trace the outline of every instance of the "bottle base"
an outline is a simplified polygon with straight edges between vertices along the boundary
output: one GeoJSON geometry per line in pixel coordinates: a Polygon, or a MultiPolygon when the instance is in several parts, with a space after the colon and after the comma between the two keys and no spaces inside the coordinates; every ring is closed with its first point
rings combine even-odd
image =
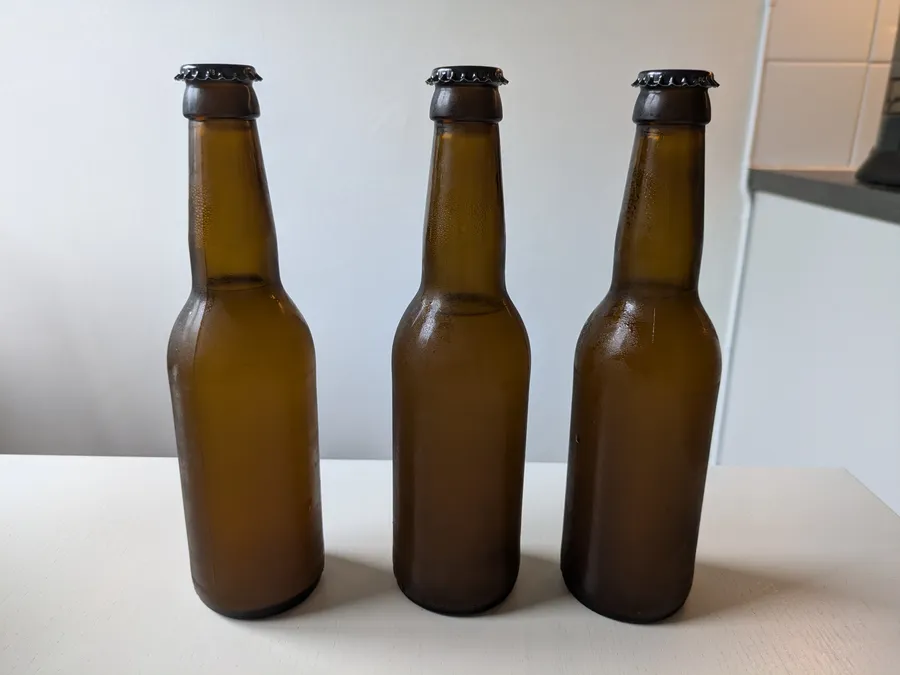
{"type": "Polygon", "coordinates": [[[427,611],[444,616],[461,618],[482,615],[494,609],[507,600],[512,591],[512,587],[502,595],[482,605],[478,605],[471,608],[458,609],[450,608],[450,609],[436,605],[431,605],[421,601],[412,595],[398,581],[398,587],[406,598],[414,604],[427,611]]]}
{"type": "Polygon", "coordinates": [[[258,609],[234,611],[217,606],[199,587],[195,585],[195,590],[198,596],[205,605],[213,611],[228,618],[240,620],[258,620],[274,616],[285,612],[299,605],[311,595],[317,587],[322,577],[321,571],[312,584],[300,593],[281,602],[258,609]]]}
{"type": "Polygon", "coordinates": [[[656,614],[644,616],[636,616],[622,613],[599,607],[588,598],[576,584],[570,582],[564,573],[563,575],[564,583],[571,594],[578,602],[588,609],[597,614],[616,621],[623,623],[642,625],[657,623],[669,618],[679,612],[683,607],[686,600],[677,605],[674,609],[669,610],[656,614]]]}

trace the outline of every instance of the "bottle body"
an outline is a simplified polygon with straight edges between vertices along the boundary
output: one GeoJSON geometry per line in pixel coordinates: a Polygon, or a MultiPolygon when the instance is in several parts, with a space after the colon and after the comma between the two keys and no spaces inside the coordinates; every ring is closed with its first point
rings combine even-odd
{"type": "Polygon", "coordinates": [[[717,336],[695,293],[658,287],[636,288],[610,293],[587,321],[576,347],[562,562],[563,575],[569,589],[585,606],[614,619],[636,622],[654,622],[675,613],[686,600],[692,584],[701,511],[721,366],[717,336]]]}
{"type": "Polygon", "coordinates": [[[249,80],[242,77],[253,68],[228,66],[190,67],[189,74],[213,72],[212,81],[186,78],[185,114],[190,120],[190,248],[193,289],[171,332],[168,348],[168,367],[192,575],[197,594],[211,609],[234,618],[256,618],[280,612],[302,601],[316,586],[324,565],[318,458],[318,435],[314,346],[309,328],[283,288],[279,275],[275,234],[256,122],[259,108],[249,80]]]}
{"type": "Polygon", "coordinates": [[[393,347],[394,509],[394,572],[403,593],[425,608],[445,614],[473,614],[487,610],[502,601],[513,589],[519,568],[521,515],[530,363],[529,347],[523,324],[513,306],[502,299],[477,299],[425,294],[415,298],[400,323],[393,347]]]}
{"type": "MultiPolygon", "coordinates": [[[[404,314],[396,331],[392,354],[394,498],[394,574],[401,589],[414,603],[441,614],[462,615],[481,613],[504,600],[515,584],[519,566],[522,497],[530,367],[530,347],[524,325],[507,293],[503,279],[505,241],[497,121],[438,119],[429,195],[422,286],[404,314]]],[[[464,86],[435,92],[459,114],[490,110],[496,97],[495,86],[464,86]]]]}
{"type": "Polygon", "coordinates": [[[706,86],[715,86],[710,73],[701,85],[667,87],[657,78],[641,92],[634,113],[638,125],[630,173],[617,235],[615,264],[610,291],[585,324],[576,347],[561,566],[564,580],[575,597],[594,611],[618,620],[642,623],[658,621],[677,611],[684,604],[692,585],[702,505],[721,370],[721,354],[716,332],[700,301],[697,289],[703,236],[705,124],[710,120],[706,86]]]}
{"type": "Polygon", "coordinates": [[[283,290],[264,285],[231,288],[226,286],[192,293],[174,327],[170,338],[168,365],[193,582],[202,600],[215,611],[236,618],[255,618],[277,613],[302,601],[315,587],[324,566],[318,459],[318,440],[314,349],[310,330],[283,290]]]}

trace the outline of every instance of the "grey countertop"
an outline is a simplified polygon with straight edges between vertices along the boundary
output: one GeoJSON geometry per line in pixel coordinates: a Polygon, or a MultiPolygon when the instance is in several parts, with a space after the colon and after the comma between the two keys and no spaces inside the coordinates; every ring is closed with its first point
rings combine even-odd
{"type": "Polygon", "coordinates": [[[858,183],[852,171],[806,170],[775,170],[751,169],[749,173],[749,186],[751,191],[769,193],[855,214],[900,224],[900,191],[874,187],[858,183]]]}

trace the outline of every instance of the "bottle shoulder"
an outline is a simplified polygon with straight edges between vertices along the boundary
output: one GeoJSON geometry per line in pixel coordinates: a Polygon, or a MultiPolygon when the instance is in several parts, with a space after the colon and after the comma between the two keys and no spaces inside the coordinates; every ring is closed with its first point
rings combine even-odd
{"type": "Polygon", "coordinates": [[[511,345],[519,344],[530,354],[530,346],[525,325],[518,311],[508,296],[500,297],[463,294],[437,294],[420,292],[412,300],[401,318],[395,335],[394,346],[395,350],[407,345],[424,345],[451,341],[459,343],[466,342],[486,344],[496,342],[511,345]]]}
{"type": "Polygon", "coordinates": [[[520,325],[524,331],[524,324],[516,307],[508,296],[501,297],[471,294],[437,294],[419,292],[410,302],[401,318],[400,327],[419,325],[427,322],[454,323],[474,323],[479,319],[520,325]]]}
{"type": "Polygon", "coordinates": [[[658,353],[689,354],[694,358],[718,363],[722,360],[718,335],[696,292],[681,291],[667,292],[646,292],[611,291],[588,318],[579,337],[577,351],[579,355],[588,355],[617,357],[653,352],[658,353]]]}
{"type": "Polygon", "coordinates": [[[168,352],[170,361],[182,354],[203,355],[226,354],[233,355],[245,351],[263,352],[268,351],[275,357],[298,353],[314,353],[312,335],[306,321],[285,291],[270,286],[241,290],[192,292],[175,322],[170,335],[168,352]]]}

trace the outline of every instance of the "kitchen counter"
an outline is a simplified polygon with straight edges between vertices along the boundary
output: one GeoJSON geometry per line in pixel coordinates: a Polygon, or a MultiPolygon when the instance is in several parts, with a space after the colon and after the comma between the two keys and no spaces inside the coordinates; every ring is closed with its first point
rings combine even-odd
{"type": "Polygon", "coordinates": [[[559,464],[529,464],[526,474],[521,570],[518,585],[507,602],[486,616],[460,619],[431,614],[408,602],[396,588],[391,571],[391,465],[383,461],[322,461],[323,503],[327,557],[324,580],[306,603],[282,616],[255,622],[229,620],[209,611],[195,595],[190,582],[177,465],[175,459],[0,456],[0,671],[6,675],[259,674],[273,675],[352,674],[639,674],[735,675],[742,673],[839,675],[896,673],[900,657],[900,519],[844,470],[713,468],[709,477],[694,589],[683,610],[662,624],[643,626],[618,623],[590,612],[568,595],[557,572],[566,466],[559,464]]]}
{"type": "Polygon", "coordinates": [[[765,192],[859,215],[900,224],[900,190],[893,190],[865,185],[857,182],[852,171],[807,170],[784,170],[750,169],[749,174],[749,189],[755,192],[765,192]]]}

